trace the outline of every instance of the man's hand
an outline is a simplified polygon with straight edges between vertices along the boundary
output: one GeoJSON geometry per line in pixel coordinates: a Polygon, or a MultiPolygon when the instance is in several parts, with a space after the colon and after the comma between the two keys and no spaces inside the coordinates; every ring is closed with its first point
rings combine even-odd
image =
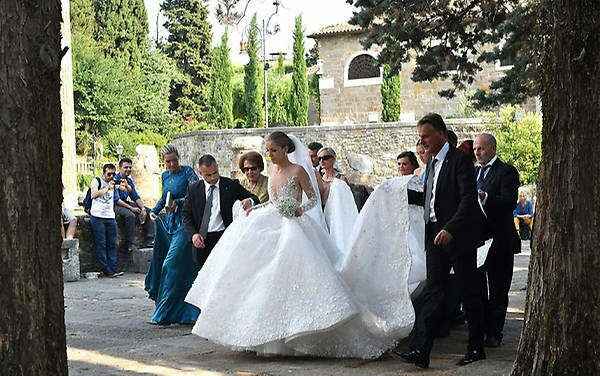
{"type": "Polygon", "coordinates": [[[203,237],[199,234],[197,233],[192,236],[192,242],[194,246],[194,247],[199,248],[201,249],[205,247],[204,241],[203,237]]]}
{"type": "Polygon", "coordinates": [[[248,198],[249,199],[245,199],[241,202],[242,208],[246,211],[248,211],[249,208],[251,208],[253,203],[252,200],[248,198]]]}
{"type": "Polygon", "coordinates": [[[132,206],[131,205],[130,209],[133,213],[138,214],[140,214],[142,212],[140,208],[132,206]]]}
{"type": "Polygon", "coordinates": [[[303,208],[299,207],[300,208],[297,208],[295,212],[295,216],[298,217],[302,216],[304,213],[304,212],[303,208]]]}
{"type": "Polygon", "coordinates": [[[453,239],[452,235],[446,230],[441,230],[437,235],[434,240],[434,245],[440,246],[444,246],[450,243],[453,239]]]}

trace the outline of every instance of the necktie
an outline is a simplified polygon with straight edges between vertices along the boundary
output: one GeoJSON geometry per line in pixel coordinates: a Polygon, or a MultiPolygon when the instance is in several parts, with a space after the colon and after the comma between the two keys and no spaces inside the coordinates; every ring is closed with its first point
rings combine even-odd
{"type": "Polygon", "coordinates": [[[215,185],[211,185],[208,194],[206,198],[205,206],[203,214],[202,221],[199,232],[202,237],[205,238],[208,232],[208,228],[211,215],[212,206],[213,200],[213,194],[216,187],[215,185]]]}
{"type": "Polygon", "coordinates": [[[424,218],[426,224],[430,221],[430,209],[431,201],[433,193],[433,185],[435,178],[435,166],[437,161],[434,157],[431,162],[429,167],[427,171],[426,185],[424,209],[424,218]]]}
{"type": "Polygon", "coordinates": [[[487,165],[480,168],[480,172],[479,176],[477,180],[477,189],[481,191],[484,185],[484,181],[486,173],[486,172],[490,167],[491,166],[487,165]]]}

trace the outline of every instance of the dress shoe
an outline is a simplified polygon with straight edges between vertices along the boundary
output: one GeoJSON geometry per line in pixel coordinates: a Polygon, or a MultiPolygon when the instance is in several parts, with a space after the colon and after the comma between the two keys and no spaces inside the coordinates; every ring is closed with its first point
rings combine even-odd
{"type": "Polygon", "coordinates": [[[411,363],[416,365],[417,367],[425,369],[429,367],[430,358],[422,352],[418,350],[408,350],[410,351],[403,352],[398,354],[403,361],[407,363],[411,363]]]}
{"type": "Polygon", "coordinates": [[[502,344],[502,339],[494,336],[487,336],[485,341],[484,344],[485,347],[494,348],[500,347],[502,344]]]}
{"type": "Polygon", "coordinates": [[[458,363],[457,361],[457,365],[462,366],[470,364],[477,361],[486,359],[486,356],[484,351],[483,348],[481,349],[468,351],[464,356],[458,363]]]}

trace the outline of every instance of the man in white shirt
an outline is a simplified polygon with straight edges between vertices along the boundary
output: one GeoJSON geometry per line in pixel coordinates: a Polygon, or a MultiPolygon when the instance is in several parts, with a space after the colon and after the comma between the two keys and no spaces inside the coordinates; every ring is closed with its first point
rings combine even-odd
{"type": "Polygon", "coordinates": [[[183,222],[194,246],[197,251],[196,260],[201,267],[227,227],[233,220],[233,204],[238,200],[242,202],[242,206],[245,210],[251,207],[253,203],[258,203],[259,199],[248,191],[236,180],[220,176],[217,163],[213,156],[206,154],[199,159],[198,167],[202,180],[191,185],[184,203],[182,215],[183,222]]]}
{"type": "Polygon", "coordinates": [[[427,165],[425,180],[425,192],[408,191],[409,204],[424,205],[426,263],[427,269],[427,282],[422,294],[422,305],[417,315],[408,350],[399,354],[405,362],[412,363],[421,368],[428,368],[435,335],[444,313],[443,306],[447,292],[451,267],[454,270],[467,316],[469,335],[467,353],[457,364],[464,365],[484,359],[483,305],[476,263],[476,245],[480,239],[481,215],[477,206],[477,195],[474,177],[475,173],[472,161],[467,155],[458,150],[448,142],[447,129],[442,117],[437,114],[428,114],[418,122],[417,128],[422,144],[431,158],[427,165]]]}
{"type": "Polygon", "coordinates": [[[474,151],[478,164],[475,176],[477,185],[480,206],[486,217],[485,224],[485,239],[493,238],[484,267],[486,279],[483,284],[484,290],[488,291],[484,312],[484,319],[486,336],[485,345],[489,347],[497,347],[502,344],[504,323],[509,301],[509,294],[512,278],[514,262],[514,251],[520,251],[520,242],[513,223],[513,211],[516,205],[519,183],[519,175],[517,170],[512,166],[500,160],[496,154],[496,140],[492,134],[482,133],[474,139],[474,151]]]}

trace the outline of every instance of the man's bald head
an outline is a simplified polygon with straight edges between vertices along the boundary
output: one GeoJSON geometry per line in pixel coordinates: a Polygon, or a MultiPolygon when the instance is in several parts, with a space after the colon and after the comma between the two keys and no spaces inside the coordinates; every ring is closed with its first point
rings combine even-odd
{"type": "Polygon", "coordinates": [[[478,163],[481,165],[487,164],[496,154],[496,145],[497,145],[495,137],[489,133],[482,133],[477,135],[474,141],[473,149],[478,163]]]}

